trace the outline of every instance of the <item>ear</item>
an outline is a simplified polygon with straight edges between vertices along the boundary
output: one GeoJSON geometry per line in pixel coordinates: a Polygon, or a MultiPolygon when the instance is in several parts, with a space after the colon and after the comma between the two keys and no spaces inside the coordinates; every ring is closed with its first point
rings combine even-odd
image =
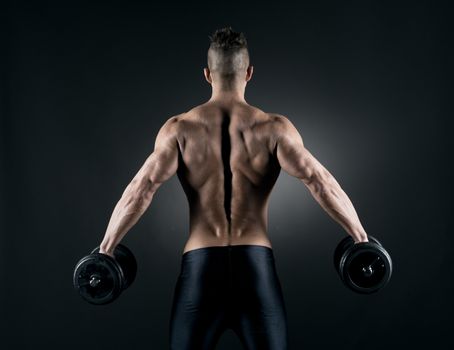
{"type": "Polygon", "coordinates": [[[247,82],[252,78],[253,72],[253,66],[248,66],[246,73],[246,82],[247,82]]]}
{"type": "Polygon", "coordinates": [[[209,68],[204,68],[204,74],[206,81],[210,84],[212,84],[212,79],[211,74],[209,68]]]}

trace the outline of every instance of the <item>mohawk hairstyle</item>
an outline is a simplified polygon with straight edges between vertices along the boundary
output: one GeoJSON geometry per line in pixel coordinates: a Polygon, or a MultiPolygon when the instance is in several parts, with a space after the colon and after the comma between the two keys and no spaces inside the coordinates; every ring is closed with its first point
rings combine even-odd
{"type": "Polygon", "coordinates": [[[246,38],[244,34],[239,32],[235,32],[230,26],[225,28],[217,29],[209,38],[211,42],[208,51],[208,66],[211,72],[216,73],[221,79],[224,86],[228,87],[241,72],[245,72],[249,65],[249,52],[246,38]]]}
{"type": "Polygon", "coordinates": [[[210,47],[220,49],[227,50],[236,49],[247,48],[247,41],[245,36],[242,32],[234,32],[231,26],[219,29],[217,29],[209,38],[211,42],[210,47]]]}

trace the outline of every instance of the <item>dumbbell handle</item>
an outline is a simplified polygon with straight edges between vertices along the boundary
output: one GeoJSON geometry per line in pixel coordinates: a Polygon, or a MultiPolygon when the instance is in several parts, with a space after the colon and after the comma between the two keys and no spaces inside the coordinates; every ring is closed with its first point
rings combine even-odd
{"type": "Polygon", "coordinates": [[[372,276],[374,272],[374,268],[376,264],[377,264],[379,260],[381,260],[379,256],[377,256],[374,261],[370,264],[365,266],[362,268],[363,274],[367,277],[368,277],[372,276]]]}
{"type": "Polygon", "coordinates": [[[92,275],[90,278],[90,279],[89,283],[91,287],[95,287],[101,282],[101,278],[100,277],[96,275],[92,275]]]}
{"type": "Polygon", "coordinates": [[[79,286],[82,287],[88,285],[89,285],[94,288],[95,287],[96,287],[100,284],[102,280],[101,279],[98,275],[91,275],[89,281],[84,283],[80,283],[79,286]]]}

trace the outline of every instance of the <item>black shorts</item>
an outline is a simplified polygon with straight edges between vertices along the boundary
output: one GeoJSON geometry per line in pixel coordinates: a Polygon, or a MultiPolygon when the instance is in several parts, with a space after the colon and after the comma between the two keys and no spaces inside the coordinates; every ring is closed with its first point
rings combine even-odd
{"type": "Polygon", "coordinates": [[[256,245],[237,245],[233,246],[213,246],[191,250],[183,254],[181,262],[181,271],[176,284],[170,320],[170,350],[205,350],[214,349],[222,333],[227,329],[233,329],[246,350],[287,350],[287,318],[281,286],[276,272],[273,251],[270,247],[256,245]]]}

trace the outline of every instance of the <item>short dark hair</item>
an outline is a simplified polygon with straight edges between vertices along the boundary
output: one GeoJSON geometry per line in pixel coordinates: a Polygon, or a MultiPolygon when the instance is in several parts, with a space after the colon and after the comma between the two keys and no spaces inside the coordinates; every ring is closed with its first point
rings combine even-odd
{"type": "Polygon", "coordinates": [[[244,70],[249,66],[249,55],[247,41],[244,33],[236,32],[230,26],[224,28],[218,29],[209,37],[210,41],[210,45],[208,51],[208,66],[210,71],[218,73],[225,79],[233,79],[239,71],[244,70]]]}
{"type": "Polygon", "coordinates": [[[225,50],[247,48],[247,41],[244,33],[236,32],[230,26],[216,30],[209,38],[211,42],[210,47],[213,48],[219,48],[225,50]]]}

